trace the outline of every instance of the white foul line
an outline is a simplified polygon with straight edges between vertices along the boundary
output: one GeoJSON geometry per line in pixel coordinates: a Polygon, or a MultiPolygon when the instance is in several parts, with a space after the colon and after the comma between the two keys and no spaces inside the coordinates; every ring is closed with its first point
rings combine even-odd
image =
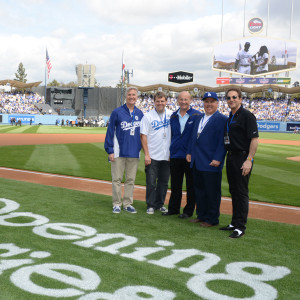
{"type": "MultiPolygon", "coordinates": [[[[111,185],[111,182],[102,180],[93,179],[87,178],[77,177],[62,175],[47,173],[39,172],[24,170],[1,167],[0,168],[0,169],[9,171],[32,174],[58,178],[73,179],[81,181],[95,182],[105,184],[111,185]]],[[[276,208],[300,211],[299,207],[288,206],[284,206],[273,204],[263,203],[256,201],[249,201],[249,204],[254,205],[270,207],[276,208]]],[[[141,186],[135,185],[134,189],[140,189],[145,190],[146,188],[145,186],[141,186]]],[[[222,197],[222,200],[227,201],[232,201],[231,198],[226,197],[222,197]]],[[[184,195],[187,192],[183,192],[184,195]]],[[[170,190],[167,191],[170,192],[170,190]]]]}

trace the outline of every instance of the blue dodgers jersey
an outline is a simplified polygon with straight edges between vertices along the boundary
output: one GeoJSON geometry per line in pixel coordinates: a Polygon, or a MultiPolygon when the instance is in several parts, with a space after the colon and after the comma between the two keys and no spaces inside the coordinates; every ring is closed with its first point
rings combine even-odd
{"type": "Polygon", "coordinates": [[[126,104],[115,109],[111,114],[109,122],[104,145],[105,149],[108,154],[114,153],[116,157],[126,157],[139,158],[139,154],[141,149],[140,130],[140,123],[143,116],[143,112],[135,107],[133,113],[131,114],[126,104]],[[133,128],[134,130],[134,135],[131,134],[133,128]],[[115,145],[116,141],[118,145],[115,145]]]}

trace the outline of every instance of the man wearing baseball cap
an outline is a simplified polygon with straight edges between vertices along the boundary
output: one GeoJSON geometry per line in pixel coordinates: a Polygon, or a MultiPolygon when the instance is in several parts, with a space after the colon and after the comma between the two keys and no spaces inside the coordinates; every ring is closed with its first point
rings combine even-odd
{"type": "Polygon", "coordinates": [[[195,197],[197,218],[189,221],[193,223],[200,223],[200,227],[211,227],[219,224],[220,207],[221,199],[221,192],[222,170],[226,152],[224,146],[224,127],[228,118],[218,111],[218,97],[216,93],[212,92],[206,92],[203,97],[205,113],[200,115],[195,121],[189,145],[186,159],[190,164],[193,171],[195,197]]]}

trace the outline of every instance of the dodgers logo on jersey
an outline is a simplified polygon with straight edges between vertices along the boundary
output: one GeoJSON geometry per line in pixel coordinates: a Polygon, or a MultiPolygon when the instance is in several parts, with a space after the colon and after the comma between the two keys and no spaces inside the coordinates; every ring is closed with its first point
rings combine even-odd
{"type": "Polygon", "coordinates": [[[133,122],[133,126],[132,127],[132,122],[128,122],[124,121],[120,123],[120,126],[122,130],[129,130],[136,127],[140,127],[140,123],[142,122],[138,121],[133,122]]]}
{"type": "Polygon", "coordinates": [[[170,123],[170,120],[165,120],[163,121],[159,120],[155,120],[151,122],[151,125],[154,130],[158,130],[164,127],[166,127],[167,128],[170,123]]]}

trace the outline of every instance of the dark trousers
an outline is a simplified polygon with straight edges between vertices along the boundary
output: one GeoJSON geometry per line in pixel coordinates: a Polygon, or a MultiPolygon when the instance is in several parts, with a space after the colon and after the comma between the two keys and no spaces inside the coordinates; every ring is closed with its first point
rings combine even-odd
{"type": "Polygon", "coordinates": [[[227,176],[229,187],[229,191],[232,197],[232,219],[231,224],[240,230],[245,231],[246,227],[247,219],[248,215],[249,205],[248,186],[251,172],[246,176],[243,176],[241,168],[246,159],[247,159],[248,153],[244,151],[242,152],[230,152],[230,150],[227,154],[226,163],[226,168],[227,176]]]}
{"type": "Polygon", "coordinates": [[[147,208],[152,208],[157,209],[161,208],[164,204],[167,192],[170,172],[170,162],[165,160],[159,161],[151,159],[151,164],[145,167],[146,177],[146,198],[147,208]]]}
{"type": "Polygon", "coordinates": [[[197,170],[194,165],[193,169],[194,185],[196,205],[196,211],[198,219],[213,225],[219,224],[220,209],[221,197],[221,190],[222,172],[215,172],[201,171],[197,170]]]}
{"type": "Polygon", "coordinates": [[[180,214],[180,209],[182,197],[182,187],[184,176],[184,174],[186,178],[187,198],[186,196],[187,202],[183,210],[183,213],[189,216],[192,216],[195,208],[195,200],[193,186],[193,177],[192,170],[190,167],[190,163],[187,162],[185,158],[175,158],[170,160],[171,187],[171,195],[169,201],[168,209],[169,213],[176,214],[180,214]]]}

